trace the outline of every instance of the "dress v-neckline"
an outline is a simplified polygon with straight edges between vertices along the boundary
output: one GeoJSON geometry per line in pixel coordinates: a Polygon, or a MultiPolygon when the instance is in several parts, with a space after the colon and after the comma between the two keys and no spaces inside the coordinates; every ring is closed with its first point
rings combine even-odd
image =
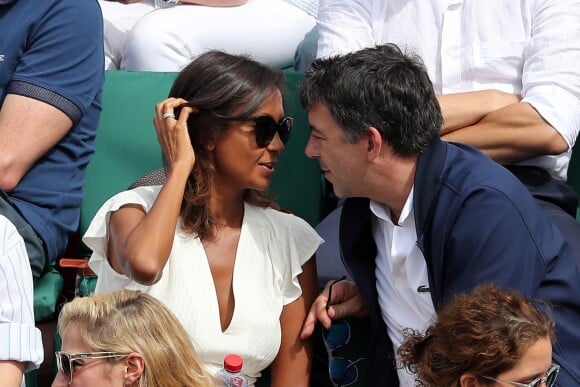
{"type": "Polygon", "coordinates": [[[248,210],[246,203],[244,203],[244,212],[235,254],[234,263],[232,271],[232,289],[234,300],[234,308],[231,319],[226,327],[222,331],[220,310],[218,298],[218,293],[209,262],[208,256],[201,240],[197,238],[197,241],[202,249],[204,260],[204,265],[209,283],[214,292],[209,291],[212,295],[212,307],[216,311],[209,317],[213,320],[217,319],[215,322],[218,332],[225,336],[235,323],[239,304],[240,297],[240,289],[237,287],[236,274],[239,270],[239,266],[243,264],[243,260],[240,259],[240,250],[245,238],[246,221],[245,221],[248,210]]]}

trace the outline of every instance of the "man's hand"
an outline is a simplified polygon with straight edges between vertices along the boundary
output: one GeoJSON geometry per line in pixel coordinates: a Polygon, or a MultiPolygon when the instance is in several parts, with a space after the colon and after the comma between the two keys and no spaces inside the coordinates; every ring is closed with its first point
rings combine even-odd
{"type": "Polygon", "coordinates": [[[358,288],[353,282],[339,280],[337,281],[329,281],[322,292],[315,300],[304,322],[301,334],[301,339],[307,339],[312,335],[317,321],[320,321],[325,328],[329,329],[332,323],[332,321],[349,317],[360,317],[365,316],[368,312],[358,288]]]}

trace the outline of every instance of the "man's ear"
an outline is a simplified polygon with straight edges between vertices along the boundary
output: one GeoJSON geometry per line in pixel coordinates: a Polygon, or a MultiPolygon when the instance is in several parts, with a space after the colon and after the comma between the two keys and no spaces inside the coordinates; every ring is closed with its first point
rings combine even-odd
{"type": "Polygon", "coordinates": [[[376,128],[372,126],[368,128],[368,146],[367,150],[368,156],[369,161],[372,161],[380,155],[383,144],[383,140],[381,134],[376,128]]]}
{"type": "Polygon", "coordinates": [[[124,378],[126,384],[131,385],[140,379],[143,373],[144,373],[145,363],[143,356],[139,353],[133,352],[127,356],[126,361],[126,368],[124,378]]]}
{"type": "Polygon", "coordinates": [[[473,373],[467,372],[460,376],[460,378],[459,383],[460,387],[479,387],[480,385],[478,379],[473,373]]]}

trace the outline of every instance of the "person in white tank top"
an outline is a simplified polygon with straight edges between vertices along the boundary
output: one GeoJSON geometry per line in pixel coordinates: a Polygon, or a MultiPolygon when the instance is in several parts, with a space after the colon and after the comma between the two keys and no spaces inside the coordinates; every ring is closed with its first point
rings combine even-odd
{"type": "Polygon", "coordinates": [[[170,1],[164,2],[167,6],[160,8],[154,0],[126,1],[100,1],[104,23],[105,51],[105,68],[141,71],[179,71],[200,54],[211,49],[221,50],[233,54],[246,54],[258,61],[277,68],[284,68],[292,65],[296,48],[307,32],[314,28],[319,0],[181,0],[177,5],[170,1]]]}

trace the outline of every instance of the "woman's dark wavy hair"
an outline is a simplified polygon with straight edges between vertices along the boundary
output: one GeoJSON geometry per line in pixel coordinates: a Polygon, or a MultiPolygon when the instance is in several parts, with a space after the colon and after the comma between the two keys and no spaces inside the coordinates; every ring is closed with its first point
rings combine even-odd
{"type": "Polygon", "coordinates": [[[405,53],[395,44],[386,44],[343,55],[314,61],[306,75],[301,88],[301,102],[305,109],[310,110],[316,103],[324,103],[328,108],[333,118],[343,130],[343,137],[346,141],[355,142],[368,134],[367,129],[372,126],[379,130],[383,139],[393,147],[395,153],[401,156],[417,156],[437,138],[443,123],[442,114],[426,69],[419,56],[405,53]]]}
{"type": "MultiPolygon", "coordinates": [[[[401,357],[403,365],[416,375],[418,385],[423,387],[458,386],[461,375],[470,372],[479,377],[483,375],[494,377],[514,367],[524,351],[540,339],[548,337],[554,341],[554,322],[549,313],[549,307],[547,303],[529,300],[517,292],[509,290],[499,290],[495,285],[487,284],[475,288],[471,293],[458,295],[438,314],[436,322],[428,328],[424,335],[414,331],[406,331],[406,338],[397,351],[401,357]]],[[[481,385],[486,385],[491,382],[480,377],[481,385]]]]}
{"type": "MultiPolygon", "coordinates": [[[[272,69],[245,56],[233,55],[218,51],[209,51],[199,56],[180,72],[173,84],[168,96],[189,100],[189,104],[201,110],[198,114],[192,114],[188,120],[188,130],[196,158],[194,167],[189,177],[181,209],[181,214],[184,230],[195,234],[201,239],[209,237],[217,224],[209,211],[209,201],[215,169],[207,146],[211,140],[215,140],[227,130],[229,122],[215,117],[210,111],[223,116],[249,116],[276,91],[283,91],[283,75],[281,71],[272,69]]],[[[244,199],[253,204],[264,207],[276,206],[271,198],[265,193],[248,189],[244,194],[244,199]]]]}

